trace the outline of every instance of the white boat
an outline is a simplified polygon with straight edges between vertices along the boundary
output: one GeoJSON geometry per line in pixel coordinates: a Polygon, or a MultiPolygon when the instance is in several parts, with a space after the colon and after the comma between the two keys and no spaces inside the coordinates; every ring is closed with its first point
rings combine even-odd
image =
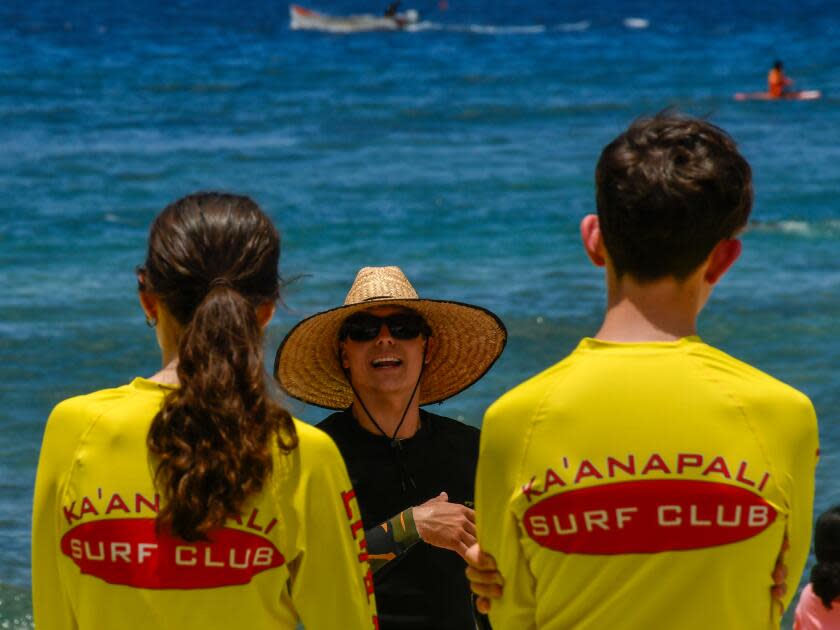
{"type": "Polygon", "coordinates": [[[364,14],[341,16],[334,16],[314,11],[295,4],[289,6],[291,23],[290,27],[295,30],[313,30],[337,33],[351,33],[373,31],[393,31],[402,30],[411,25],[416,24],[419,20],[419,15],[417,11],[411,10],[387,16],[383,15],[364,14]]]}

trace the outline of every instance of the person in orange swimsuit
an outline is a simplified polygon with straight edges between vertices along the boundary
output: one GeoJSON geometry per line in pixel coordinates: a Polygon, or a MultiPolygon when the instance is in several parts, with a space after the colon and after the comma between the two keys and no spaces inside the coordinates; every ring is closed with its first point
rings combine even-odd
{"type": "Polygon", "coordinates": [[[768,74],[768,92],[771,98],[782,98],[786,88],[794,82],[784,74],[782,61],[776,60],[768,74]]]}

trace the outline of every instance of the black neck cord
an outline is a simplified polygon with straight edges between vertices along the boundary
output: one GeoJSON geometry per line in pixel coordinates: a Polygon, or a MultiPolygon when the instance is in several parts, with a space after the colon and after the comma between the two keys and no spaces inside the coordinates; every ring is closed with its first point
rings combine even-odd
{"type": "MultiPolygon", "coordinates": [[[[426,341],[424,338],[424,350],[420,373],[402,414],[399,422],[392,436],[390,436],[392,446],[399,446],[399,441],[395,438],[404,422],[407,412],[418,389],[423,376],[426,363],[425,361],[426,349],[426,341]]],[[[382,428],[367,408],[362,398],[354,386],[350,377],[349,370],[343,367],[343,362],[339,353],[339,363],[352,390],[356,400],[358,400],[363,409],[375,426],[385,438],[389,436],[382,428]]]]}
{"type": "MultiPolygon", "coordinates": [[[[412,401],[417,392],[424,373],[426,362],[426,355],[427,341],[424,337],[423,354],[420,373],[397,426],[390,438],[390,444],[397,457],[402,477],[401,481],[403,492],[406,488],[405,479],[406,475],[412,486],[416,488],[416,485],[412,477],[406,471],[398,454],[401,449],[400,441],[396,437],[406,417],[412,401]]],[[[383,436],[389,437],[376,420],[367,408],[362,398],[354,386],[350,377],[349,370],[344,368],[340,350],[339,351],[339,363],[352,390],[356,400],[358,400],[364,411],[383,436]]]]}

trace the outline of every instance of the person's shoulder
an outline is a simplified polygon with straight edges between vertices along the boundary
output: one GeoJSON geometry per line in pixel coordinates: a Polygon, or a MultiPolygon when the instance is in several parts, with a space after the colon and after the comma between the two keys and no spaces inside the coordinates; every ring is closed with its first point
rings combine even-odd
{"type": "Polygon", "coordinates": [[[143,401],[137,400],[130,384],[119,387],[106,389],[72,397],[59,402],[51,411],[45,427],[42,448],[42,458],[46,452],[49,459],[59,462],[68,462],[80,443],[94,432],[107,442],[108,436],[121,435],[126,422],[133,422],[140,418],[144,422],[148,421],[160,407],[161,397],[147,404],[143,401]]]}
{"type": "Polygon", "coordinates": [[[818,454],[819,448],[819,434],[816,413],[812,403],[804,393],[749,364],[713,347],[699,344],[691,351],[694,356],[702,358],[702,362],[694,367],[696,382],[703,387],[703,397],[713,401],[710,413],[731,413],[733,418],[742,418],[772,455],[777,469],[786,465],[793,466],[803,458],[818,454]]]}
{"type": "Polygon", "coordinates": [[[346,411],[337,411],[331,414],[316,424],[315,427],[331,436],[335,436],[347,428],[348,415],[346,411]]]}
{"type": "Polygon", "coordinates": [[[811,449],[818,440],[818,431],[816,413],[811,400],[802,392],[754,366],[732,356],[721,350],[705,344],[698,344],[691,353],[702,359],[700,375],[713,392],[727,401],[736,404],[740,412],[768,439],[772,438],[779,444],[785,444],[792,448],[811,449]]]}
{"type": "Polygon", "coordinates": [[[432,423],[437,431],[444,435],[458,439],[463,439],[469,441],[478,441],[480,434],[479,429],[458,420],[430,412],[426,409],[422,410],[421,420],[432,423]]]}
{"type": "Polygon", "coordinates": [[[123,398],[129,394],[129,384],[116,387],[103,389],[92,392],[76,395],[63,400],[56,405],[55,410],[63,411],[76,410],[94,407],[98,405],[123,398]]]}
{"type": "Polygon", "coordinates": [[[298,440],[296,450],[300,459],[301,466],[315,476],[330,476],[329,471],[335,472],[344,471],[344,461],[336,444],[330,435],[317,427],[293,418],[294,425],[298,440]]]}
{"type": "Polygon", "coordinates": [[[295,418],[293,420],[300,447],[312,452],[325,453],[337,451],[335,444],[331,436],[319,426],[313,426],[295,418]]]}
{"type": "Polygon", "coordinates": [[[803,411],[812,411],[813,407],[809,398],[802,392],[758,368],[715,347],[704,343],[693,346],[690,353],[703,361],[704,367],[708,372],[707,376],[714,382],[736,391],[740,399],[754,402],[765,401],[774,406],[781,405],[787,409],[797,408],[803,411]]]}
{"type": "Polygon", "coordinates": [[[58,403],[52,410],[49,420],[50,425],[59,424],[66,426],[86,424],[100,417],[116,406],[137,395],[137,390],[130,384],[104,389],[81,395],[73,396],[58,403]]]}
{"type": "Polygon", "coordinates": [[[501,396],[488,407],[485,416],[485,421],[496,416],[513,414],[519,416],[536,408],[549,392],[556,390],[558,384],[572,368],[576,360],[576,353],[572,353],[557,363],[531,377],[517,385],[501,396]]]}
{"type": "Polygon", "coordinates": [[[283,450],[279,445],[275,448],[270,487],[279,505],[295,506],[289,509],[306,510],[305,506],[312,500],[322,500],[325,494],[348,489],[350,485],[344,462],[336,445],[328,435],[316,427],[293,417],[293,424],[297,439],[295,447],[289,450],[283,450]]]}

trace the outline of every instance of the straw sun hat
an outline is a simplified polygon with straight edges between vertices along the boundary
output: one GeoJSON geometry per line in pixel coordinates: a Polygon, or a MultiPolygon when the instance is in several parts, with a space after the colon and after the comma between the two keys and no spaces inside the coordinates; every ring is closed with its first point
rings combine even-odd
{"type": "Polygon", "coordinates": [[[431,329],[435,341],[419,387],[419,404],[424,405],[442,401],[464,390],[484,375],[501,353],[506,343],[507,333],[502,321],[491,312],[480,307],[451,301],[421,299],[399,267],[365,267],[360,270],[342,306],[316,314],[302,321],[291,330],[279,347],[275,361],[274,374],[282,389],[292,397],[317,406],[333,409],[346,409],[353,401],[354,395],[339,361],[339,329],[346,318],[354,313],[378,306],[399,306],[411,309],[422,315],[431,329]]]}

